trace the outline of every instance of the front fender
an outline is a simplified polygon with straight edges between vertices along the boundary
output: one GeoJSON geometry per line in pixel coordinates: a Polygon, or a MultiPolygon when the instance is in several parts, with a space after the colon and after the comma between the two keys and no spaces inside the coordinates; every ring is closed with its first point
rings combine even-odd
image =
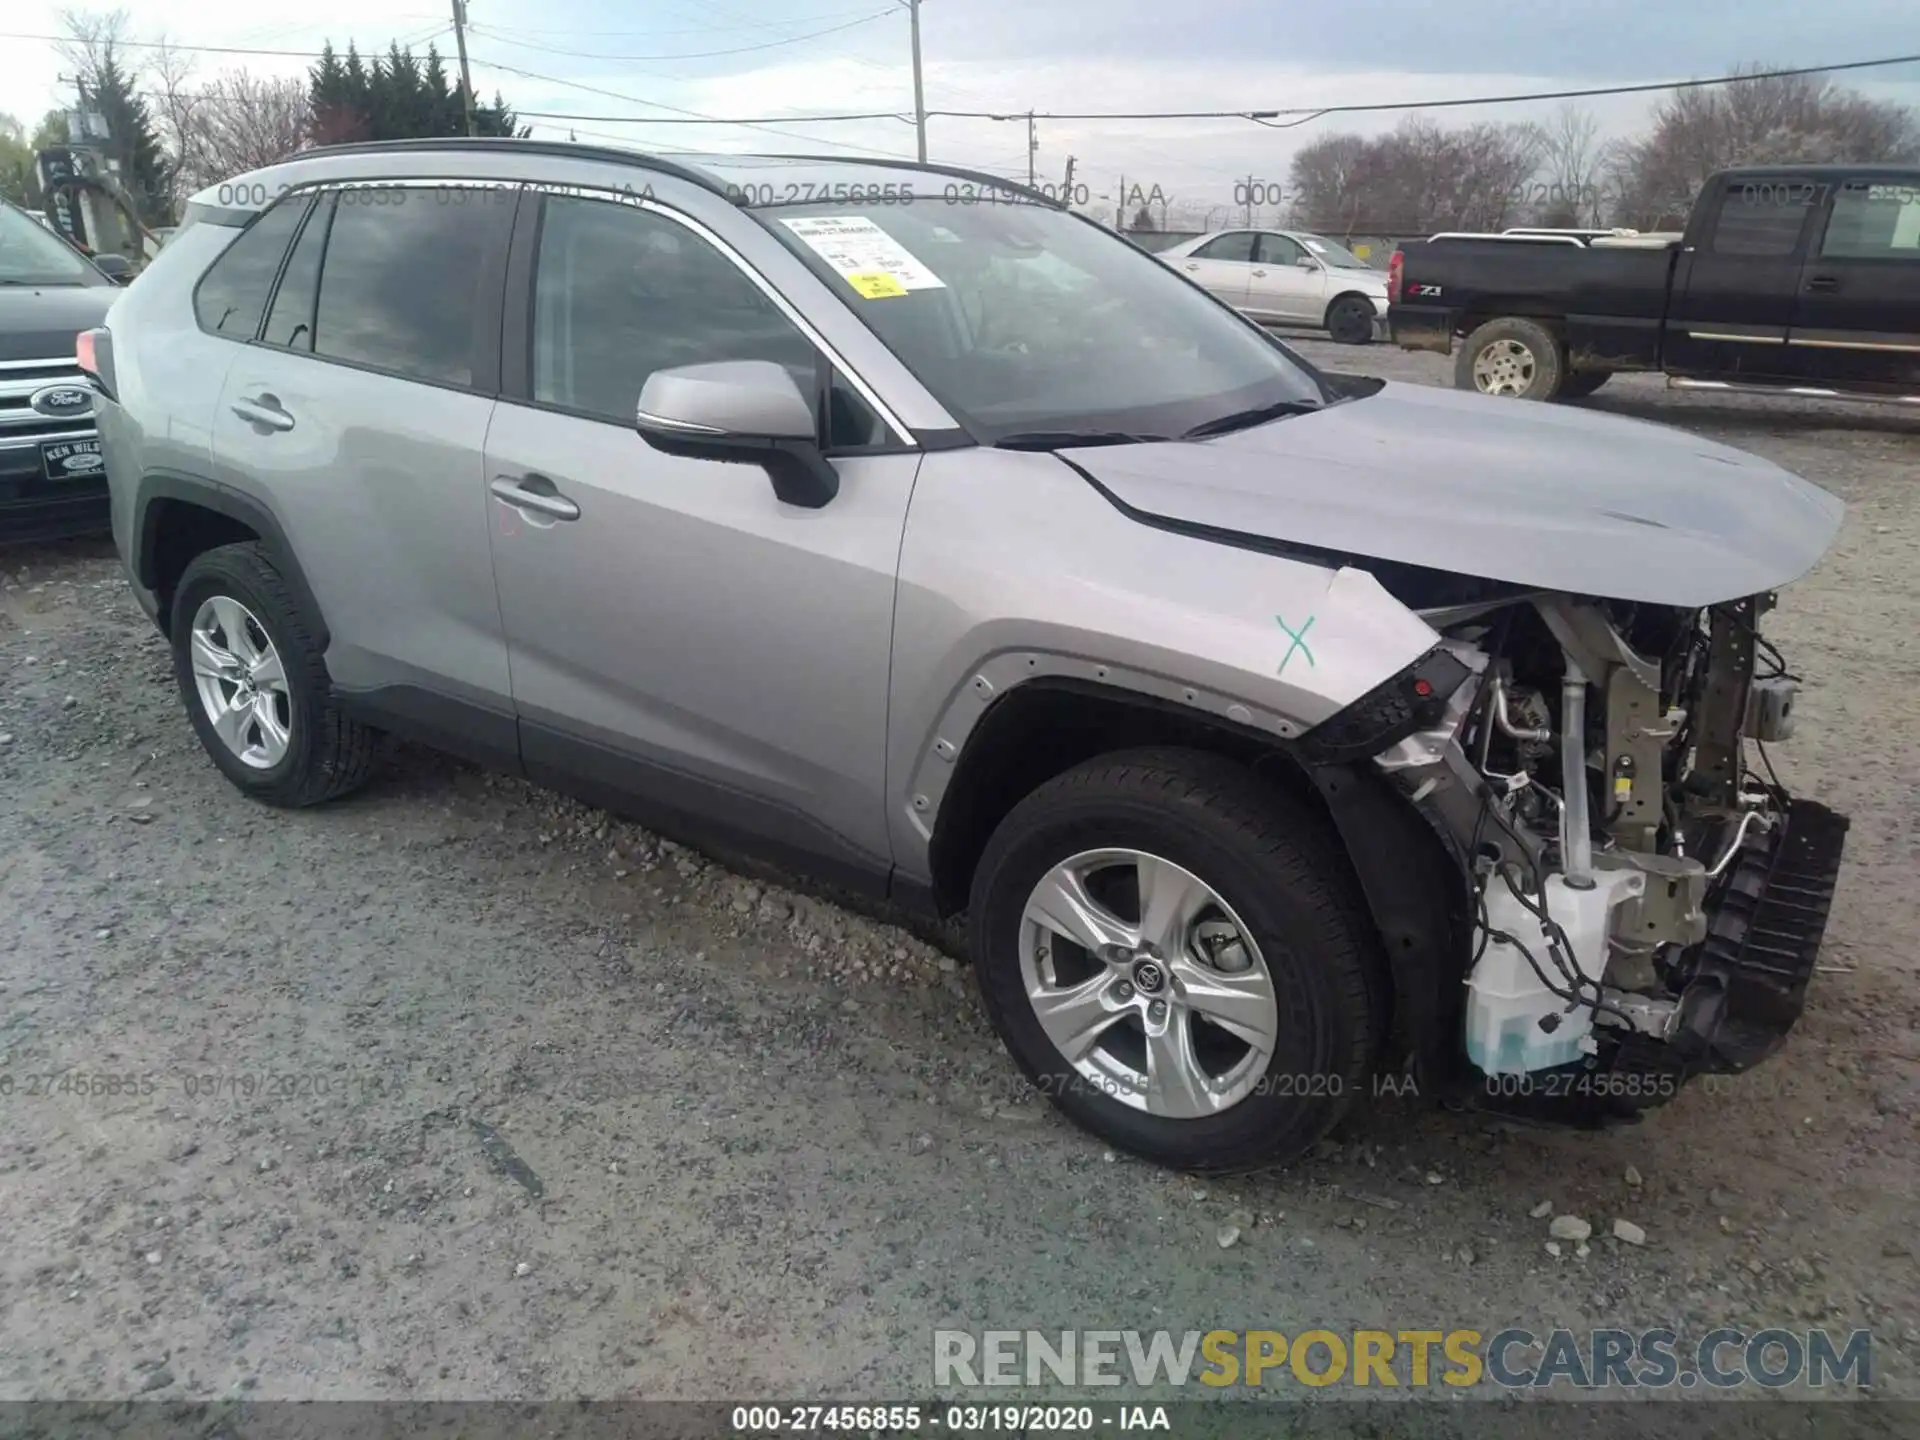
{"type": "Polygon", "coordinates": [[[929,847],[959,759],[990,705],[1019,686],[1038,681],[1092,684],[1285,742],[1319,723],[1431,650],[1438,635],[1367,573],[1164,530],[1122,513],[1076,470],[1048,454],[970,450],[927,455],[918,477],[902,547],[890,695],[888,776],[889,832],[898,874],[907,881],[931,880],[929,847]]]}

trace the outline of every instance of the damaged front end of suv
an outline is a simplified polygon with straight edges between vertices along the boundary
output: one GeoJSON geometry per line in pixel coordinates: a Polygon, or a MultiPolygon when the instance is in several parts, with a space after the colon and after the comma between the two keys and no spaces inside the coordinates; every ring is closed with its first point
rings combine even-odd
{"type": "Polygon", "coordinates": [[[1361,751],[1433,825],[1459,862],[1471,952],[1453,956],[1459,991],[1437,1007],[1464,1043],[1439,1061],[1442,1085],[1496,1107],[1556,1118],[1599,1119],[1665,1102],[1694,1074],[1745,1070],[1774,1052],[1800,1014],[1832,902],[1848,821],[1827,807],[1787,793],[1764,748],[1792,735],[1798,681],[1760,627],[1776,596],[1765,592],[1696,609],[1532,591],[1420,611],[1444,638],[1424,661],[1305,736],[1303,749],[1325,761],[1351,761],[1361,751]]]}

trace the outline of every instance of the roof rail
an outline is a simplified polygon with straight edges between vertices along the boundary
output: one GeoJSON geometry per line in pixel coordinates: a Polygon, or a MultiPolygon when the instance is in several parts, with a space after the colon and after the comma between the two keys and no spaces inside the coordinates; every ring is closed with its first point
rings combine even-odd
{"type": "Polygon", "coordinates": [[[460,136],[353,142],[309,148],[289,157],[284,163],[314,157],[357,154],[422,153],[473,151],[544,155],[601,160],[636,165],[692,183],[732,201],[737,199],[717,177],[693,167],[642,152],[613,147],[515,137],[470,137],[460,136]]]}
{"type": "Polygon", "coordinates": [[[1031,197],[1054,208],[1066,210],[1070,206],[1039,190],[991,173],[962,167],[902,158],[881,158],[867,159],[859,157],[781,154],[769,153],[758,158],[799,160],[827,164],[859,164],[911,169],[989,184],[1031,197]]]}

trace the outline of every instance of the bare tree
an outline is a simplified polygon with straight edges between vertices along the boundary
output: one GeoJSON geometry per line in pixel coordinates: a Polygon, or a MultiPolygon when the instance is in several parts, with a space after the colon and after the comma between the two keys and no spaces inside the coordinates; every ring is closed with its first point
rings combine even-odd
{"type": "Polygon", "coordinates": [[[1548,226],[1571,227],[1598,227],[1613,207],[1609,187],[1609,163],[1614,147],[1601,139],[1599,122],[1591,112],[1572,103],[1562,106],[1549,121],[1534,127],[1540,166],[1525,184],[1526,202],[1523,208],[1532,223],[1548,226]]]}
{"type": "MultiPolygon", "coordinates": [[[[1623,148],[1616,167],[1622,185],[1616,220],[1646,228],[1676,228],[1682,225],[1703,182],[1716,170],[1740,164],[1910,162],[1920,159],[1920,119],[1912,108],[1868,99],[1821,76],[1779,76],[1675,92],[1655,108],[1651,133],[1623,148]]],[[[1733,73],[1750,73],[1764,67],[1750,66],[1733,73]]]]}
{"type": "Polygon", "coordinates": [[[156,123],[174,158],[175,202],[182,203],[200,186],[195,179],[207,169],[197,150],[202,128],[200,117],[206,94],[195,85],[197,66],[189,54],[173,48],[162,38],[146,68],[156,123]]]}
{"type": "Polygon", "coordinates": [[[216,75],[183,109],[183,122],[176,141],[183,189],[187,194],[243,172],[275,163],[307,147],[313,128],[308,86],[299,78],[261,78],[239,70],[216,75]]]}
{"type": "Polygon", "coordinates": [[[1526,200],[1525,183],[1536,169],[1540,137],[1531,127],[1483,123],[1451,130],[1424,119],[1412,119],[1385,135],[1371,138],[1349,135],[1330,136],[1298,153],[1291,169],[1293,223],[1335,234],[1413,235],[1441,229],[1493,229],[1511,222],[1526,200]]]}

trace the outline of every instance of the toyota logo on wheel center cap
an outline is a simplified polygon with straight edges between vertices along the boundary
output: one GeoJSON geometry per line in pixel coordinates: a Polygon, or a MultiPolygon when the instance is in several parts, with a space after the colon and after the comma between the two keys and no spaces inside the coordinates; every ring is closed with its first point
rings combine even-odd
{"type": "Polygon", "coordinates": [[[1162,966],[1156,961],[1143,959],[1134,964],[1132,978],[1136,989],[1143,994],[1152,995],[1159,993],[1166,983],[1166,974],[1162,966]]]}

